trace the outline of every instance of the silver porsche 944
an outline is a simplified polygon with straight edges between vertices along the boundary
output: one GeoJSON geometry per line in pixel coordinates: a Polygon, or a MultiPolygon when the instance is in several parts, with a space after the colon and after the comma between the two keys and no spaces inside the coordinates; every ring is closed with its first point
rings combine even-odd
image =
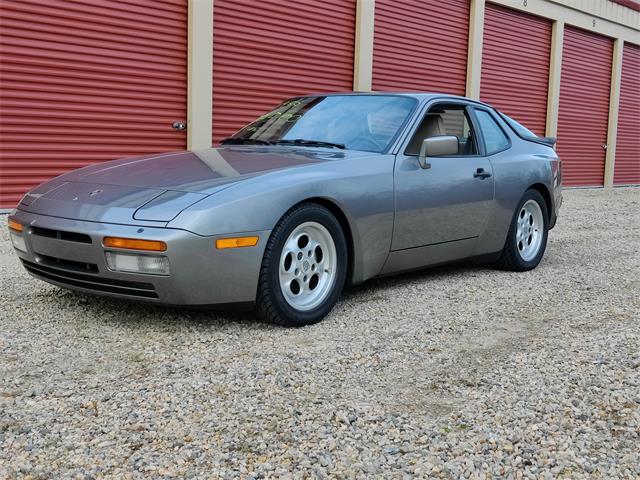
{"type": "Polygon", "coordinates": [[[372,278],[475,257],[507,270],[526,271],[536,267],[544,254],[549,230],[554,226],[561,203],[561,166],[552,138],[541,138],[491,106],[461,97],[436,94],[376,93],[312,95],[290,99],[221,142],[221,147],[120,160],[88,166],[50,180],[27,193],[7,219],[14,248],[27,271],[35,277],[61,287],[110,296],[173,305],[250,305],[267,321],[291,327],[317,323],[331,311],[346,284],[358,284],[372,278]]]}

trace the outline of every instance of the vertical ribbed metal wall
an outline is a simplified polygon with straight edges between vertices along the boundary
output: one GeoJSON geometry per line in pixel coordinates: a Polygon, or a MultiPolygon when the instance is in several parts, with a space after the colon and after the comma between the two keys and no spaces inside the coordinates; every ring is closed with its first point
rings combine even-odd
{"type": "Polygon", "coordinates": [[[352,90],[353,83],[353,68],[356,0],[319,0],[297,1],[263,0],[216,0],[214,6],[213,101],[213,135],[214,143],[233,133],[250,121],[274,107],[287,97],[317,92],[352,90]]]}
{"type": "Polygon", "coordinates": [[[13,207],[25,191],[43,181],[66,171],[97,162],[128,156],[182,149],[186,147],[186,133],[172,130],[171,122],[186,119],[187,0],[161,1],[147,0],[83,2],[55,0],[2,0],[0,38],[0,110],[2,121],[0,136],[0,209],[13,207]]]}
{"type": "Polygon", "coordinates": [[[625,184],[640,184],[640,46],[626,43],[625,42],[623,52],[622,73],[617,134],[614,170],[614,184],[620,185],[625,184]]]}
{"type": "Polygon", "coordinates": [[[376,0],[373,63],[373,89],[382,91],[401,90],[437,92],[464,95],[466,88],[466,77],[470,7],[468,0],[452,0],[445,2],[410,0],[376,0]]]}
{"type": "Polygon", "coordinates": [[[492,4],[486,4],[485,16],[482,67],[480,94],[481,100],[489,103],[520,122],[540,136],[545,136],[551,38],[551,21],[492,4]]]}
{"type": "Polygon", "coordinates": [[[607,136],[612,64],[613,41],[609,38],[569,26],[565,26],[558,123],[558,139],[557,150],[563,162],[563,183],[568,186],[590,186],[603,185],[607,136]]]}

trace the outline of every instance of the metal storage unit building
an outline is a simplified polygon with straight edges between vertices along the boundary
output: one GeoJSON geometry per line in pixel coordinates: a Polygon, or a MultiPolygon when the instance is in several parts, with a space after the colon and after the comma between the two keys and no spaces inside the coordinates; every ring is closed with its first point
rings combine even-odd
{"type": "Polygon", "coordinates": [[[621,76],[619,111],[614,170],[614,184],[618,185],[635,184],[640,184],[640,46],[625,43],[624,47],[621,76]]]}
{"type": "Polygon", "coordinates": [[[593,185],[598,186],[604,184],[605,158],[607,143],[607,136],[613,44],[612,40],[606,37],[572,27],[566,27],[564,40],[558,121],[558,141],[557,150],[563,162],[563,184],[570,186],[581,185],[593,185]]]}
{"type": "Polygon", "coordinates": [[[186,134],[170,128],[173,121],[186,120],[187,66],[187,0],[164,1],[142,0],[126,5],[114,0],[103,0],[98,3],[53,0],[45,3],[35,0],[3,0],[1,5],[0,106],[2,129],[0,137],[1,170],[0,175],[0,208],[9,208],[17,203],[26,190],[60,173],[92,163],[121,157],[186,148],[186,134]]]}
{"type": "Polygon", "coordinates": [[[247,2],[232,0],[217,0],[215,4],[213,35],[213,138],[215,142],[233,133],[245,124],[275,107],[285,98],[303,93],[352,90],[353,81],[355,13],[356,5],[355,0],[311,0],[303,2],[282,2],[278,0],[263,0],[258,8],[248,8],[247,2]],[[291,21],[296,18],[304,21],[291,21]]]}
{"type": "Polygon", "coordinates": [[[480,92],[480,99],[495,106],[524,124],[536,134],[544,136],[546,128],[547,99],[551,42],[551,24],[549,20],[492,4],[487,4],[485,14],[484,35],[480,92]]]}
{"type": "Polygon", "coordinates": [[[465,95],[469,15],[469,2],[465,0],[454,0],[446,2],[424,2],[416,0],[399,1],[395,0],[376,0],[373,54],[373,89],[381,91],[397,90],[430,91],[465,95]]]}
{"type": "Polygon", "coordinates": [[[103,0],[99,2],[67,0],[3,0],[0,4],[0,211],[12,208],[28,188],[62,172],[88,164],[123,157],[174,150],[206,148],[288,97],[313,92],[415,90],[459,94],[491,102],[541,135],[559,136],[558,150],[564,162],[565,186],[640,184],[640,146],[639,79],[640,4],[639,0],[604,0],[597,2],[566,0],[449,0],[445,2],[404,0],[103,0]],[[171,129],[172,122],[187,120],[187,132],[171,129]]]}

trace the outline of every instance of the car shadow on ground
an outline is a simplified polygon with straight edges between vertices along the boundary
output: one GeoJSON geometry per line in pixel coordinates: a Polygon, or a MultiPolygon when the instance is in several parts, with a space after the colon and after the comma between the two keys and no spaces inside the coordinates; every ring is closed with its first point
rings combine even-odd
{"type": "Polygon", "coordinates": [[[359,285],[351,286],[346,288],[342,298],[349,298],[370,292],[379,292],[391,288],[400,287],[415,283],[436,281],[441,278],[451,277],[475,272],[484,271],[491,268],[486,265],[468,260],[459,262],[418,269],[382,277],[377,277],[369,280],[359,285]]]}
{"type": "MultiPolygon", "coordinates": [[[[211,326],[224,327],[232,325],[255,329],[264,329],[281,328],[262,321],[253,311],[251,305],[235,305],[230,307],[210,306],[175,306],[159,305],[147,302],[115,298],[68,290],[62,290],[59,295],[52,297],[59,301],[68,302],[80,310],[85,310],[88,316],[105,319],[105,321],[125,322],[130,326],[136,322],[146,326],[153,324],[166,326],[171,325],[197,324],[203,326],[211,326]]],[[[385,300],[384,291],[393,288],[400,288],[418,283],[428,283],[446,277],[464,275],[486,270],[486,266],[467,261],[417,270],[391,276],[371,279],[362,284],[346,287],[339,302],[348,302],[358,304],[385,300]]]]}

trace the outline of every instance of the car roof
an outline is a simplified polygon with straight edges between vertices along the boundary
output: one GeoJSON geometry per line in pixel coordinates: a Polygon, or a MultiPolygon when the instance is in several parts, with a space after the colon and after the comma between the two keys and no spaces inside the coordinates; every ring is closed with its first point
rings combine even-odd
{"type": "Polygon", "coordinates": [[[448,94],[444,93],[428,92],[402,91],[381,91],[361,92],[345,91],[343,92],[315,93],[301,96],[309,97],[320,96],[357,96],[388,95],[397,95],[411,97],[420,101],[425,100],[445,98],[463,100],[492,108],[492,106],[483,102],[459,95],[448,94]]]}

